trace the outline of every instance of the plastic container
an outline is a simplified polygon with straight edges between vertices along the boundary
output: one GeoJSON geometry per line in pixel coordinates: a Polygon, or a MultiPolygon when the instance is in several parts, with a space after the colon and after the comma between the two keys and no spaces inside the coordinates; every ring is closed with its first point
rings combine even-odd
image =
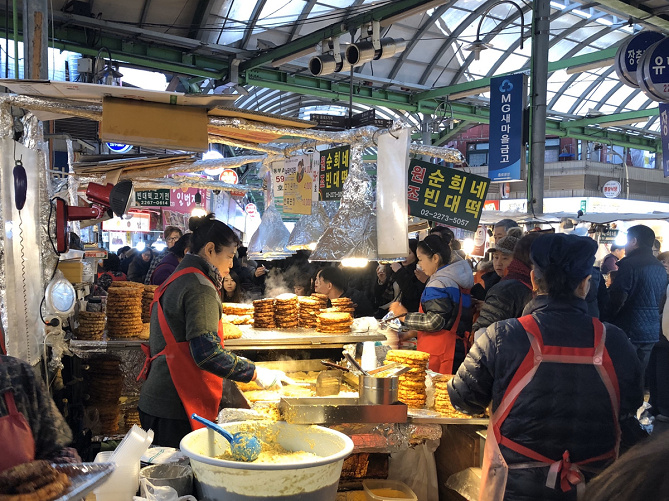
{"type": "Polygon", "coordinates": [[[381,480],[369,479],[363,481],[363,487],[368,501],[377,501],[392,500],[417,501],[417,496],[407,485],[402,482],[393,480],[381,480]]]}
{"type": "Polygon", "coordinates": [[[387,405],[392,404],[398,401],[399,378],[394,376],[382,378],[383,377],[366,376],[361,374],[359,377],[359,404],[376,404],[387,405]]]}
{"type": "Polygon", "coordinates": [[[146,490],[142,479],[146,479],[155,486],[168,486],[174,489],[179,497],[193,494],[193,475],[192,470],[189,466],[185,466],[172,464],[162,464],[149,466],[141,469],[139,473],[140,481],[140,489],[142,497],[147,497],[146,490]]]}
{"type": "Polygon", "coordinates": [[[363,344],[363,349],[361,359],[361,366],[365,371],[369,371],[377,368],[377,362],[376,351],[374,342],[370,341],[365,341],[363,344]]]}
{"type": "Polygon", "coordinates": [[[196,481],[196,497],[201,501],[248,501],[262,499],[268,501],[335,501],[339,480],[344,459],[350,455],[353,449],[353,441],[342,433],[319,426],[295,425],[284,422],[260,421],[246,421],[220,424],[231,433],[250,430],[263,441],[278,444],[290,451],[305,451],[313,453],[319,457],[309,462],[277,464],[265,463],[248,463],[224,460],[215,458],[229,449],[228,442],[220,435],[207,428],[200,429],[190,433],[183,438],[180,445],[180,450],[191,459],[191,465],[196,481]]]}

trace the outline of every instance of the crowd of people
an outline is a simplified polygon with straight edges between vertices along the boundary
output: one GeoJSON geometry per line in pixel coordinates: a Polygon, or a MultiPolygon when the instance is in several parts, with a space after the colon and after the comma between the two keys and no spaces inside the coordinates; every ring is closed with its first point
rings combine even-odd
{"type": "MultiPolygon", "coordinates": [[[[586,481],[594,480],[585,495],[590,499],[607,499],[606,494],[628,486],[609,479],[606,473],[632,471],[629,462],[667,453],[656,441],[643,450],[643,443],[616,463],[618,455],[646,437],[635,416],[644,401],[644,386],[649,392],[649,403],[658,431],[669,424],[669,310],[668,302],[669,252],[663,253],[652,229],[642,224],[629,228],[625,247],[613,245],[599,263],[594,262],[598,246],[593,238],[537,229],[525,232],[512,220],[502,220],[493,227],[494,244],[478,264],[468,260],[449,228],[436,225],[424,239],[408,241],[409,252],[404,261],[349,270],[337,264],[315,265],[304,250],[283,261],[253,262],[231,229],[210,216],[193,219],[189,233],[168,226],[163,234],[168,248],[160,253],[122,248],[117,255],[110,254],[99,269],[98,284],[102,289],[118,279],[158,285],[158,307],[152,309],[150,341],[139,404],[141,425],[154,430],[157,445],[172,446],[197,425],[188,418],[194,412],[214,419],[220,399],[222,379],[257,382],[262,388],[273,388],[286,378],[282,372],[262,368],[224,349],[220,340],[222,302],[244,302],[293,290],[297,295],[322,294],[332,300],[347,296],[355,305],[355,316],[396,317],[402,329],[397,342],[430,353],[430,370],[452,375],[447,387],[453,405],[464,413],[490,415],[483,469],[482,500],[581,499],[586,481]]],[[[59,414],[32,373],[22,363],[7,357],[1,358],[5,384],[0,401],[0,429],[16,434],[19,454],[0,464],[0,469],[35,456],[67,461],[78,458],[67,446],[71,438],[59,414]]]]}

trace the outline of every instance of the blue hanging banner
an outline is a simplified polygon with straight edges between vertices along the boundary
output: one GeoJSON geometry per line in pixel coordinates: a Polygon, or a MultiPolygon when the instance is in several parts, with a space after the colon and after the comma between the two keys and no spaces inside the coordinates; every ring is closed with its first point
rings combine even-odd
{"type": "Polygon", "coordinates": [[[662,165],[664,173],[664,178],[669,177],[669,104],[661,103],[659,105],[660,126],[662,145],[662,165]]]}
{"type": "Polygon", "coordinates": [[[525,166],[525,148],[522,140],[523,130],[524,111],[526,104],[526,75],[522,74],[511,75],[491,78],[489,137],[489,167],[488,174],[491,181],[501,181],[520,180],[525,166]]]}
{"type": "Polygon", "coordinates": [[[122,154],[129,152],[133,147],[133,145],[128,145],[120,143],[105,142],[106,145],[113,153],[122,154]]]}

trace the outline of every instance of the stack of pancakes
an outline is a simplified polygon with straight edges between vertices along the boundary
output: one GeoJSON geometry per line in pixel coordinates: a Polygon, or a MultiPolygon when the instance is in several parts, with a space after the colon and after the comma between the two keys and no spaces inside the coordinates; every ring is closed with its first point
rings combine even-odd
{"type": "Polygon", "coordinates": [[[124,416],[124,422],[126,430],[130,430],[135,424],[141,427],[138,408],[136,407],[126,409],[124,416]]]}
{"type": "Polygon", "coordinates": [[[335,311],[350,313],[352,315],[354,314],[355,310],[354,304],[350,298],[340,297],[341,298],[331,299],[331,304],[335,311]]]}
{"type": "Polygon", "coordinates": [[[274,304],[275,300],[272,298],[267,298],[253,301],[254,312],[253,316],[254,322],[254,328],[261,328],[272,329],[276,328],[274,309],[274,304]]]}
{"type": "Polygon", "coordinates": [[[296,328],[298,325],[298,296],[294,294],[281,294],[275,298],[275,317],[276,327],[282,329],[287,329],[296,328]]]}
{"type": "Polygon", "coordinates": [[[146,324],[146,323],[150,323],[151,309],[150,309],[154,296],[155,290],[159,287],[155,285],[144,285],[144,291],[142,297],[142,322],[146,324]]]}
{"type": "Polygon", "coordinates": [[[70,486],[71,482],[67,474],[57,470],[46,460],[38,460],[20,464],[0,472],[0,499],[4,501],[49,501],[61,497],[70,486]]]}
{"type": "Polygon", "coordinates": [[[325,307],[327,303],[327,299],[323,299],[315,296],[302,296],[298,298],[299,307],[298,322],[299,327],[315,329],[317,325],[317,315],[321,309],[325,307]]]}
{"type": "Polygon", "coordinates": [[[342,312],[324,312],[317,315],[317,323],[316,330],[320,332],[336,334],[339,333],[346,333],[350,332],[353,321],[353,317],[350,313],[342,312]]]}
{"type": "Polygon", "coordinates": [[[139,283],[123,281],[112,282],[108,290],[107,307],[107,328],[108,334],[111,339],[138,337],[143,332],[142,309],[142,301],[144,293],[144,285],[139,283]]]}
{"type": "Polygon", "coordinates": [[[470,419],[472,416],[457,411],[453,406],[450,400],[450,397],[447,390],[447,386],[450,379],[452,379],[453,375],[441,375],[433,380],[435,387],[435,410],[446,417],[451,418],[463,418],[470,419]]]}
{"type": "Polygon", "coordinates": [[[75,333],[76,339],[87,340],[102,340],[105,326],[105,312],[93,312],[81,311],[79,314],[79,326],[75,333]]]}
{"type": "Polygon", "coordinates": [[[117,432],[119,428],[120,405],[119,401],[123,384],[123,374],[120,367],[120,360],[112,357],[102,357],[89,360],[90,368],[86,375],[87,389],[89,397],[88,405],[97,409],[102,428],[101,433],[108,434],[117,432]]]}
{"type": "Polygon", "coordinates": [[[249,315],[253,315],[254,311],[254,307],[252,304],[238,303],[222,303],[222,312],[227,315],[244,316],[249,315]]]}
{"type": "Polygon", "coordinates": [[[426,399],[426,372],[429,360],[429,354],[424,352],[412,350],[390,350],[387,354],[384,363],[388,364],[397,362],[405,366],[410,367],[409,371],[399,377],[399,382],[398,399],[410,407],[417,408],[425,407],[426,399]]]}

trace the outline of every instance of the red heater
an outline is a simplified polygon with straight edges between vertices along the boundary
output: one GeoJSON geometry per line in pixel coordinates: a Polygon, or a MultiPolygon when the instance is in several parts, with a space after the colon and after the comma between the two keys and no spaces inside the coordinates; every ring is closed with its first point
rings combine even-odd
{"type": "Polygon", "coordinates": [[[61,198],[56,198],[56,238],[57,242],[56,249],[58,253],[67,252],[69,241],[67,231],[67,221],[77,221],[95,219],[100,219],[106,216],[113,217],[113,215],[120,217],[125,214],[132,200],[133,186],[131,180],[123,180],[114,185],[109,183],[105,186],[90,182],[85,195],[91,203],[89,207],[70,206],[61,198]]]}

